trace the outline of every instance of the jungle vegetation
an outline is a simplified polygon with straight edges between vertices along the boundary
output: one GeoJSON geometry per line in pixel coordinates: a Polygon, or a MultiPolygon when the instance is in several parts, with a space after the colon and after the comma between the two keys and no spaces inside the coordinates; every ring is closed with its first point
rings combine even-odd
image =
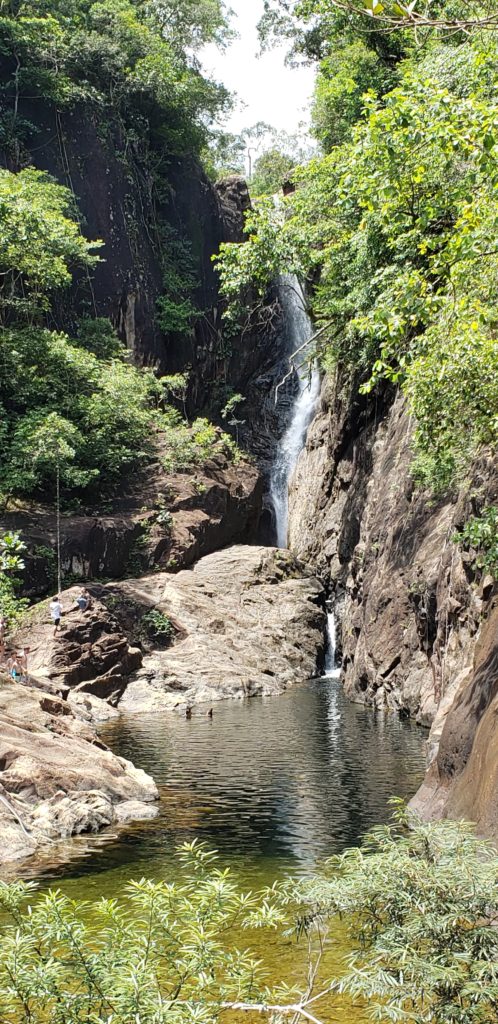
{"type": "Polygon", "coordinates": [[[348,1020],[354,1022],[357,1010],[387,1024],[495,1024],[498,1020],[498,863],[495,855],[465,824],[446,822],[423,824],[409,817],[405,808],[398,808],[392,824],[377,828],[366,838],[364,846],[334,857],[310,880],[284,880],[261,892],[242,891],[231,871],[218,866],[216,856],[201,843],[186,844],[178,851],[183,870],[175,881],[132,881],[119,899],[102,899],[95,903],[73,901],[56,890],[37,897],[33,882],[0,883],[2,954],[0,965],[0,1020],[6,1024],[174,1024],[215,1024],[221,1019],[322,1024],[336,1019],[341,993],[349,996],[348,1020]],[[280,942],[293,948],[294,978],[269,978],[265,963],[266,946],[280,942]],[[351,951],[331,976],[326,952],[344,949],[344,936],[351,951]]]}
{"type": "Polygon", "coordinates": [[[322,154],[293,172],[295,191],[276,208],[268,199],[256,204],[247,221],[248,240],[243,246],[224,245],[218,263],[224,291],[231,304],[227,316],[237,323],[244,314],[239,301],[250,282],[261,297],[275,274],[288,269],[309,280],[312,313],[320,334],[318,354],[325,368],[339,368],[342,378],[364,392],[378,392],[394,385],[403,389],[416,420],[416,458],[413,470],[421,484],[442,493],[464,477],[477,451],[498,441],[498,252],[496,241],[498,222],[498,110],[495,87],[498,69],[498,30],[486,4],[438,0],[424,6],[431,24],[413,25],[402,6],[390,4],[365,12],[367,5],[331,0],[304,0],[298,4],[268,0],[261,28],[264,41],[286,33],[292,45],[292,59],[316,60],[319,68],[311,124],[322,154]],[[469,24],[487,16],[486,29],[469,24]]]}
{"type": "MultiPolygon", "coordinates": [[[[152,456],[157,431],[174,442],[168,464],[175,468],[178,454],[189,462],[206,458],[206,428],[202,420],[193,436],[180,420],[167,379],[162,382],[149,370],[135,368],[108,321],[98,316],[90,300],[76,309],[66,332],[60,330],[59,310],[76,274],[91,298],[91,279],[97,263],[108,258],[100,241],[87,238],[74,192],[32,165],[31,151],[38,137],[37,110],[80,111],[79,117],[95,116],[104,134],[108,125],[119,126],[123,160],[140,145],[143,160],[142,175],[153,204],[160,204],[168,190],[169,162],[184,155],[197,160],[210,142],[210,123],[229,103],[225,89],[202,75],[196,53],[208,41],[224,46],[230,37],[229,19],[222,0],[149,0],[2,0],[0,7],[0,142],[5,164],[0,173],[0,493],[3,503],[10,498],[53,498],[55,475],[59,473],[64,501],[76,507],[110,493],[123,476],[152,456]]],[[[160,330],[189,338],[197,315],[191,297],[197,283],[188,244],[159,216],[153,241],[162,268],[164,288],[156,310],[160,330]]]]}

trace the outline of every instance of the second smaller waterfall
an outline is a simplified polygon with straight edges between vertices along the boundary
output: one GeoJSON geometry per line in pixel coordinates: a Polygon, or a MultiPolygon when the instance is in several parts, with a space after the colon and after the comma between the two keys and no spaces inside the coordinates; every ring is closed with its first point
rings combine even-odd
{"type": "Polygon", "coordinates": [[[336,625],[334,612],[328,612],[327,617],[327,647],[325,659],[324,678],[338,679],[340,675],[340,669],[336,663],[336,625]]]}

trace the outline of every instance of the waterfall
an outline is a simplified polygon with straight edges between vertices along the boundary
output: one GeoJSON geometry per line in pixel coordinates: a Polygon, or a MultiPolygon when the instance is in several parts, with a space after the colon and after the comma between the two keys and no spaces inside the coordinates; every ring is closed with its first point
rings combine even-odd
{"type": "Polygon", "coordinates": [[[339,678],[340,674],[340,669],[336,664],[336,625],[334,612],[328,612],[327,617],[327,628],[326,632],[327,640],[327,646],[325,659],[324,678],[339,678]]]}
{"type": "MultiPolygon", "coordinates": [[[[299,387],[295,398],[291,421],[279,444],[272,471],[270,485],[270,497],[275,514],[276,542],[279,547],[287,547],[288,525],[288,501],[289,483],[300,453],[305,444],[308,429],[314,414],[320,390],[320,377],[318,369],[315,365],[310,376],[308,366],[303,364],[299,372],[299,387]]],[[[306,311],[306,302],[301,284],[295,275],[288,274],[281,277],[278,284],[279,299],[283,311],[286,332],[289,344],[288,352],[289,356],[307,341],[313,335],[313,328],[306,311]]],[[[305,363],[307,353],[301,352],[298,358],[298,363],[305,363]]]]}

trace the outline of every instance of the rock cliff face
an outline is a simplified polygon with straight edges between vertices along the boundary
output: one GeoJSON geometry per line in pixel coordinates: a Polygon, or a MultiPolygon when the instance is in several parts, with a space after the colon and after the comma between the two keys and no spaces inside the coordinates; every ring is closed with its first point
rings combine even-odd
{"type": "Polygon", "coordinates": [[[7,676],[0,675],[0,827],[1,831],[0,862],[19,860],[62,838],[86,832],[94,832],[112,823],[154,815],[153,801],[159,796],[153,780],[129,762],[113,754],[98,740],[92,727],[75,715],[73,708],[57,694],[14,684],[7,676]]]}
{"type": "Polygon", "coordinates": [[[271,370],[285,344],[281,328],[281,313],[273,295],[242,333],[226,339],[222,321],[223,302],[219,292],[219,281],[212,259],[223,241],[242,241],[245,212],[251,204],[245,180],[235,176],[215,186],[207,178],[196,158],[159,152],[155,156],[167,170],[158,196],[146,145],[127,136],[115,112],[87,102],[61,111],[47,102],[19,98],[19,116],[33,126],[33,135],[14,163],[11,151],[0,152],[0,162],[14,171],[27,162],[47,171],[74,193],[84,234],[102,241],[101,261],[91,273],[76,275],[72,289],[55,303],[50,326],[73,332],[80,315],[108,317],[138,364],[155,366],[162,374],[190,371],[189,409],[217,411],[225,404],[227,394],[238,392],[248,397],[251,412],[255,395],[259,404],[261,389],[271,385],[271,370]],[[172,250],[178,242],[189,248],[194,281],[192,301],[199,314],[189,334],[164,333],[157,324],[157,301],[164,289],[162,259],[165,250],[172,250]]]}
{"type": "Polygon", "coordinates": [[[476,766],[492,756],[482,745],[489,740],[496,686],[497,633],[491,631],[494,586],[491,578],[476,580],[468,559],[451,538],[472,511],[473,494],[490,504],[497,502],[498,469],[491,455],[482,457],[473,468],[472,477],[452,498],[436,501],[414,489],[411,472],[413,426],[401,397],[388,396],[375,404],[346,390],[329,378],[324,384],[320,410],[310,430],[307,445],[298,464],[291,491],[290,537],[292,548],[329,579],[340,617],[344,686],[351,699],[409,714],[424,726],[432,726],[428,746],[431,782],[420,804],[430,814],[437,805],[447,813],[474,815],[474,799],[481,803],[480,819],[488,832],[493,814],[476,766]]]}
{"type": "MultiPolygon", "coordinates": [[[[260,519],[263,487],[262,479],[254,464],[242,460],[235,463],[217,454],[203,466],[189,472],[166,473],[159,460],[127,483],[126,489],[112,502],[112,511],[106,514],[63,516],[61,530],[61,550],[64,579],[118,578],[151,570],[155,566],[174,571],[190,565],[198,558],[230,543],[243,540],[249,543],[256,538],[260,519]]],[[[42,596],[55,586],[56,519],[53,509],[37,507],[33,510],[8,514],[2,517],[2,528],[19,531],[28,547],[26,559],[25,591],[29,597],[42,596]]]]}

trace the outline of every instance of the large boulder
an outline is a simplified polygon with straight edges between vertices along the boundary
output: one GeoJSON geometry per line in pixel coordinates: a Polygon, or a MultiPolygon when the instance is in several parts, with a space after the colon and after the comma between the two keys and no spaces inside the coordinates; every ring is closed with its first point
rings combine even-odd
{"type": "MultiPolygon", "coordinates": [[[[75,694],[83,692],[115,702],[124,689],[129,676],[142,662],[142,651],[132,644],[110,608],[93,593],[90,608],[82,614],[75,601],[82,588],[70,588],[61,595],[63,611],[60,630],[55,636],[49,612],[49,602],[44,602],[31,610],[27,622],[16,637],[17,646],[29,646],[28,672],[35,684],[50,692],[67,697],[69,689],[75,694]]],[[[90,588],[99,592],[102,587],[90,588]]]]}
{"type": "Polygon", "coordinates": [[[172,619],[181,637],[171,648],[155,651],[145,657],[141,669],[133,676],[119,704],[120,709],[131,711],[148,711],[155,708],[170,708],[231,697],[279,694],[290,685],[312,676],[323,659],[325,623],[323,588],[310,569],[288,552],[266,547],[234,546],[201,559],[191,571],[181,572],[175,576],[156,576],[120,584],[120,590],[135,599],[148,597],[162,613],[172,619]]]}
{"type": "Polygon", "coordinates": [[[144,772],[136,768],[128,761],[113,754],[98,739],[92,727],[77,716],[66,700],[34,688],[15,684],[5,676],[0,676],[0,827],[1,831],[0,862],[16,861],[36,852],[54,841],[71,835],[97,831],[106,826],[126,819],[131,812],[135,818],[151,816],[151,803],[159,797],[154,781],[144,772]]]}

